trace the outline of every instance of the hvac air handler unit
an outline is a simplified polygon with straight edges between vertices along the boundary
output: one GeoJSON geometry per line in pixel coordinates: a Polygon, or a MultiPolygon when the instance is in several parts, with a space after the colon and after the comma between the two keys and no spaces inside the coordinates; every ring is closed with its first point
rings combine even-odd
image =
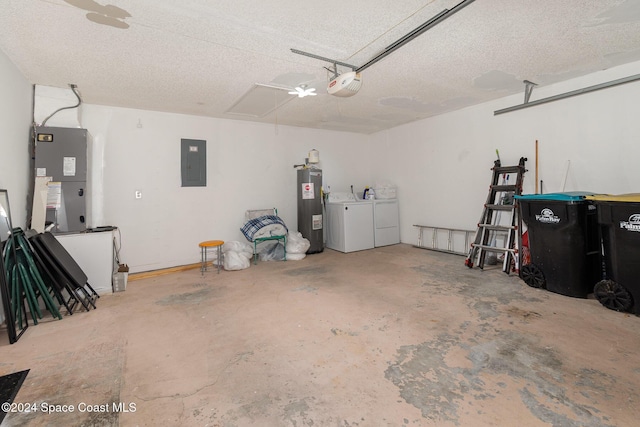
{"type": "Polygon", "coordinates": [[[48,197],[46,211],[46,224],[53,224],[51,231],[55,233],[72,232],[80,232],[86,230],[87,189],[88,157],[87,153],[89,137],[87,130],[78,128],[46,127],[36,127],[35,158],[36,177],[45,177],[49,181],[48,188],[48,197]]]}

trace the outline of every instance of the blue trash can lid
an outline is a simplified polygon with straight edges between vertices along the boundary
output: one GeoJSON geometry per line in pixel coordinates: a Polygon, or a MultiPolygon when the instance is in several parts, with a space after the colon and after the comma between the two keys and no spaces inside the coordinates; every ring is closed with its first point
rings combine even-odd
{"type": "Polygon", "coordinates": [[[514,195],[514,198],[518,199],[529,200],[543,200],[564,201],[568,202],[583,201],[587,196],[591,196],[596,194],[592,192],[578,191],[574,191],[572,192],[564,192],[554,193],[540,194],[536,194],[514,195]]]}

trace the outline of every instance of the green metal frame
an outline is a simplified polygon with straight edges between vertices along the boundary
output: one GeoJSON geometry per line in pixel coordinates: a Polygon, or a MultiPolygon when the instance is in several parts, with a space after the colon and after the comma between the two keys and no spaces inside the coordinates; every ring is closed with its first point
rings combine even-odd
{"type": "MultiPolygon", "coordinates": [[[[256,238],[253,240],[254,246],[253,254],[254,256],[254,265],[258,264],[257,263],[257,244],[262,242],[274,240],[279,241],[283,241],[284,247],[284,261],[286,261],[286,235],[275,235],[277,236],[272,236],[256,238]]],[[[277,208],[273,208],[274,215],[277,216],[278,214],[277,208]]]]}
{"type": "Polygon", "coordinates": [[[284,261],[286,261],[286,235],[279,235],[275,236],[263,237],[254,239],[254,265],[258,264],[257,263],[257,244],[260,243],[267,241],[275,240],[280,241],[282,240],[284,245],[284,261]]]}

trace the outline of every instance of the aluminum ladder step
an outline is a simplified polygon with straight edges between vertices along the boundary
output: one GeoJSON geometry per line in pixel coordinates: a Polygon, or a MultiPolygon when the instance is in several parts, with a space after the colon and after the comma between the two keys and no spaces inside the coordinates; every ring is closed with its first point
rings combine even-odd
{"type": "Polygon", "coordinates": [[[513,248],[509,248],[493,247],[495,246],[476,244],[472,244],[473,247],[481,249],[488,252],[503,253],[508,252],[515,253],[517,249],[513,248]]]}
{"type": "Polygon", "coordinates": [[[518,165],[514,166],[501,166],[495,167],[494,166],[493,171],[498,174],[513,173],[519,173],[521,169],[522,168],[518,165]]]}
{"type": "Polygon", "coordinates": [[[486,205],[485,205],[487,209],[499,211],[509,211],[514,210],[515,205],[508,205],[492,204],[488,204],[486,205]]]}
{"type": "Polygon", "coordinates": [[[496,231],[505,231],[516,230],[517,226],[496,225],[490,224],[478,224],[478,228],[483,228],[487,230],[496,231]]]}
{"type": "Polygon", "coordinates": [[[490,187],[493,191],[500,192],[514,192],[518,189],[516,185],[491,185],[490,187]]]}

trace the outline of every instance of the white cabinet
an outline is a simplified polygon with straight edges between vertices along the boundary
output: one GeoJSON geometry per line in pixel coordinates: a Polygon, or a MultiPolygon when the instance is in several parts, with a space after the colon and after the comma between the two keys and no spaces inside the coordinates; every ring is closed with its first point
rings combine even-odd
{"type": "Polygon", "coordinates": [[[97,232],[66,234],[55,234],[56,238],[72,257],[88,277],[88,281],[98,294],[103,294],[112,293],[112,277],[114,269],[113,231],[105,231],[101,232],[97,232]]]}

